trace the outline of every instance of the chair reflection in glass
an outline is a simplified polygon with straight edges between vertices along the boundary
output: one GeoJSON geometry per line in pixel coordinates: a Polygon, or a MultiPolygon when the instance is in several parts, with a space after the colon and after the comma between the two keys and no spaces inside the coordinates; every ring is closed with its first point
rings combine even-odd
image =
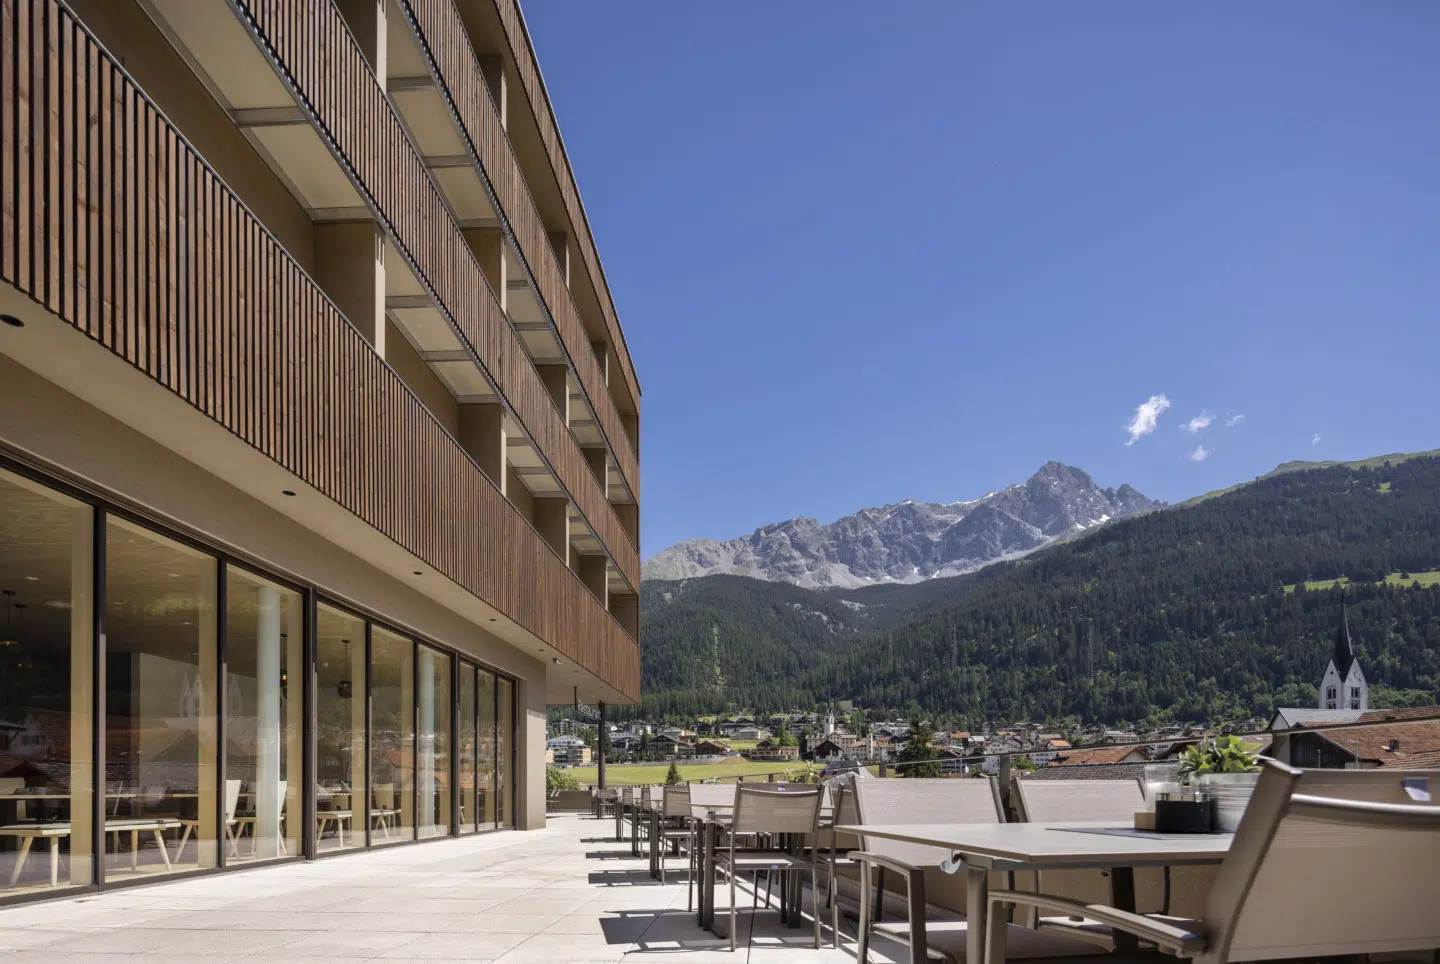
{"type": "Polygon", "coordinates": [[[393,783],[377,784],[373,787],[374,805],[370,812],[372,826],[380,829],[387,841],[391,840],[391,829],[395,823],[395,819],[400,815],[400,811],[395,805],[395,791],[393,783]]]}

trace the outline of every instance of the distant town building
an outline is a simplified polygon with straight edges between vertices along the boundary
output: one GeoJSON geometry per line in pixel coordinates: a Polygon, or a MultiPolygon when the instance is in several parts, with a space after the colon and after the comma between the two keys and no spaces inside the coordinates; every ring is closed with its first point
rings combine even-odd
{"type": "Polygon", "coordinates": [[[766,738],[742,755],[753,761],[793,762],[799,760],[799,749],[798,745],[781,746],[777,741],[766,738]]]}
{"type": "Polygon", "coordinates": [[[1347,714],[1346,720],[1330,718],[1295,720],[1295,711],[1281,709],[1272,721],[1291,724],[1282,729],[1276,728],[1270,755],[1282,762],[1305,768],[1371,768],[1424,769],[1440,767],[1440,705],[1414,708],[1331,712],[1347,714]],[[1371,724],[1350,729],[1316,730],[1306,728],[1338,723],[1371,724]]]}
{"type": "Polygon", "coordinates": [[[547,762],[552,762],[559,765],[586,765],[591,762],[592,754],[590,749],[582,739],[573,736],[563,735],[550,738],[547,742],[547,762]]]}
{"type": "Polygon", "coordinates": [[[748,741],[752,740],[759,741],[766,740],[770,738],[772,734],[769,730],[751,725],[738,728],[730,734],[733,739],[748,741]]]}

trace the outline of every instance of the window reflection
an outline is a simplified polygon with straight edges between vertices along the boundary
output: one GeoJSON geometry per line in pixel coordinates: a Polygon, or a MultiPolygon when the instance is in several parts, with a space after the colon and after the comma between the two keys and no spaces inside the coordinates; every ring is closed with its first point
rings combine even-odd
{"type": "Polygon", "coordinates": [[[419,837],[426,838],[448,834],[450,825],[450,656],[422,644],[418,652],[418,734],[419,764],[418,775],[419,837]]]}
{"type": "Polygon", "coordinates": [[[386,844],[414,838],[415,775],[414,716],[414,644],[409,640],[377,626],[372,629],[372,670],[371,687],[372,751],[370,755],[372,772],[370,819],[372,844],[386,844]]]}
{"type": "Polygon", "coordinates": [[[473,833],[476,829],[477,814],[476,795],[476,773],[477,731],[475,667],[462,661],[458,676],[457,700],[459,711],[457,723],[458,743],[456,748],[457,788],[459,795],[459,833],[473,833]]]}
{"type": "Polygon", "coordinates": [[[0,471],[0,670],[0,896],[91,883],[93,769],[91,756],[93,617],[91,602],[93,579],[92,511],[86,506],[21,477],[0,471]]]}
{"type": "Polygon", "coordinates": [[[317,850],[324,852],[364,846],[364,802],[365,798],[367,679],[366,670],[365,625],[363,620],[320,603],[316,616],[317,645],[316,692],[317,850]],[[360,822],[355,821],[356,807],[360,807],[360,822]]]}
{"type": "Polygon", "coordinates": [[[217,833],[217,730],[216,562],[213,557],[111,516],[106,523],[105,803],[106,869],[107,880],[215,866],[217,833]]]}
{"type": "Polygon", "coordinates": [[[513,826],[512,754],[513,750],[513,710],[514,684],[510,679],[497,678],[496,713],[497,717],[496,780],[497,826],[504,828],[513,826]]]}
{"type": "Polygon", "coordinates": [[[496,759],[497,739],[495,705],[495,676],[481,669],[477,675],[479,732],[478,738],[477,784],[479,799],[480,829],[492,829],[497,826],[496,759]]]}
{"type": "Polygon", "coordinates": [[[225,707],[226,778],[221,789],[223,829],[229,863],[298,853],[302,788],[300,779],[303,641],[301,594],[231,566],[226,573],[225,707]]]}

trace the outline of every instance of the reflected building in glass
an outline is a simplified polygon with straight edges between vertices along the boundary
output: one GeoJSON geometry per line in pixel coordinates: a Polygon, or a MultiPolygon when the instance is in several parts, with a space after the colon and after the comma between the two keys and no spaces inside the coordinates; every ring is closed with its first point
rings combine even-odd
{"type": "Polygon", "coordinates": [[[516,0],[438,6],[419,19],[399,5],[254,5],[245,0],[25,0],[0,12],[0,41],[17,66],[1,93],[4,241],[0,246],[0,904],[244,866],[310,859],[545,824],[544,719],[547,705],[633,703],[639,699],[639,385],[516,0]],[[434,82],[390,98],[396,79],[423,74],[434,82]]]}

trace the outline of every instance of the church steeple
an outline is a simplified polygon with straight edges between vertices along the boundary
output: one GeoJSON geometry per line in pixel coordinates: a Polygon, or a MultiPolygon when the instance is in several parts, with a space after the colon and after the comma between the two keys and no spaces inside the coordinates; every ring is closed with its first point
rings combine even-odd
{"type": "Polygon", "coordinates": [[[1348,625],[1348,616],[1347,605],[1342,594],[1342,607],[1340,624],[1337,630],[1332,660],[1342,680],[1348,676],[1351,668],[1355,661],[1354,651],[1348,625]]]}
{"type": "Polygon", "coordinates": [[[1348,608],[1342,591],[1342,606],[1339,624],[1336,631],[1332,656],[1327,666],[1319,688],[1319,708],[1329,710],[1354,710],[1365,711],[1369,709],[1368,685],[1357,659],[1348,624],[1348,608]]]}

